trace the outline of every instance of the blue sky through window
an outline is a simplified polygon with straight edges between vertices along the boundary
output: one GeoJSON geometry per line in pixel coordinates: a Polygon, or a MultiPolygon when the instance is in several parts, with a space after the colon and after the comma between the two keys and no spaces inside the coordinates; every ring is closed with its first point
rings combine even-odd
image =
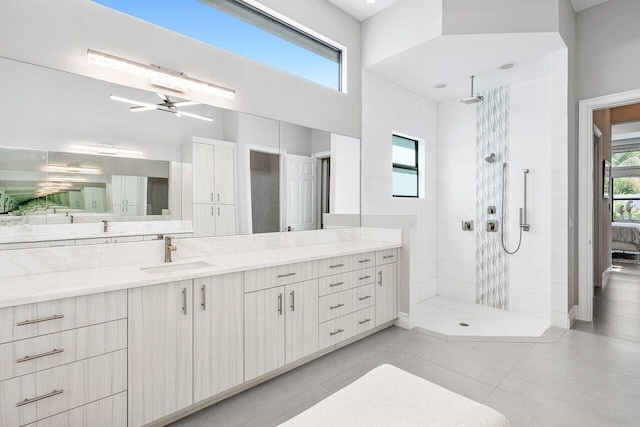
{"type": "Polygon", "coordinates": [[[220,11],[197,0],[92,0],[98,3],[190,37],[290,73],[329,87],[336,90],[340,90],[340,65],[315,53],[287,41],[220,11]]]}

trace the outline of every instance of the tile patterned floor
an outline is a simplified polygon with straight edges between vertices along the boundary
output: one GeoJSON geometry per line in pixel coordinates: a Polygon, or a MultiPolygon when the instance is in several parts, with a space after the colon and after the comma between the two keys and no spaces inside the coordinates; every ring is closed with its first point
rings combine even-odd
{"type": "Polygon", "coordinates": [[[454,342],[446,341],[417,332],[392,327],[327,355],[288,373],[174,423],[172,427],[238,426],[275,426],[301,412],[353,381],[380,364],[389,363],[500,411],[511,420],[513,427],[568,426],[584,427],[603,426],[637,426],[640,418],[640,283],[640,266],[626,266],[613,273],[609,286],[596,293],[594,324],[578,323],[576,328],[565,332],[556,343],[454,342]]]}

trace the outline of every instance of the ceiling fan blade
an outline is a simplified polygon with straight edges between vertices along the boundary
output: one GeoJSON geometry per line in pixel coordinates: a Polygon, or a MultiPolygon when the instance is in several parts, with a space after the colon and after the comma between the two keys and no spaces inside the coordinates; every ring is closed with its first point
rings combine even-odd
{"type": "Polygon", "coordinates": [[[130,111],[133,112],[137,112],[152,111],[157,109],[156,107],[146,106],[132,106],[134,107],[130,107],[130,111]]]}
{"type": "Polygon", "coordinates": [[[154,109],[156,109],[156,105],[151,103],[143,102],[134,100],[127,98],[111,95],[110,98],[112,100],[121,102],[133,105],[139,107],[148,107],[154,109]]]}
{"type": "Polygon", "coordinates": [[[182,111],[180,111],[178,115],[183,116],[201,120],[211,122],[213,122],[213,118],[205,116],[189,113],[182,111]]]}
{"type": "Polygon", "coordinates": [[[177,107],[182,107],[196,105],[200,105],[200,103],[198,102],[186,100],[184,101],[173,102],[173,105],[177,107]]]}

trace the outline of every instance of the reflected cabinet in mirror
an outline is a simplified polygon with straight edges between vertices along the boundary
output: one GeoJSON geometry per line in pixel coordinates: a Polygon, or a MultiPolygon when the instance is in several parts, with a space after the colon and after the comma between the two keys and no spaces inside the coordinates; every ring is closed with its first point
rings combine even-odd
{"type": "Polygon", "coordinates": [[[360,205],[360,140],[279,121],[192,102],[165,88],[154,93],[7,59],[0,59],[0,78],[9,83],[4,95],[13,102],[0,104],[0,200],[0,248],[6,249],[27,247],[116,242],[152,239],[168,234],[178,237],[201,237],[317,229],[338,225],[359,225],[360,205]]]}

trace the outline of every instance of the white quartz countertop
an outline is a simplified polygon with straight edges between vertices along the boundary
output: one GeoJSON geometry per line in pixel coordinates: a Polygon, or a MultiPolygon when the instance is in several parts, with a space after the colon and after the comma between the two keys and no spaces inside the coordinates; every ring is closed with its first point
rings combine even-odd
{"type": "Polygon", "coordinates": [[[339,242],[280,248],[258,251],[233,253],[221,255],[200,257],[181,260],[170,264],[160,263],[133,264],[117,266],[0,278],[0,308],[45,301],[158,284],[225,274],[249,270],[340,256],[396,248],[402,246],[396,243],[367,240],[352,240],[339,242]],[[189,264],[195,262],[208,263],[210,267],[154,274],[149,274],[141,269],[172,265],[189,264]]]}

